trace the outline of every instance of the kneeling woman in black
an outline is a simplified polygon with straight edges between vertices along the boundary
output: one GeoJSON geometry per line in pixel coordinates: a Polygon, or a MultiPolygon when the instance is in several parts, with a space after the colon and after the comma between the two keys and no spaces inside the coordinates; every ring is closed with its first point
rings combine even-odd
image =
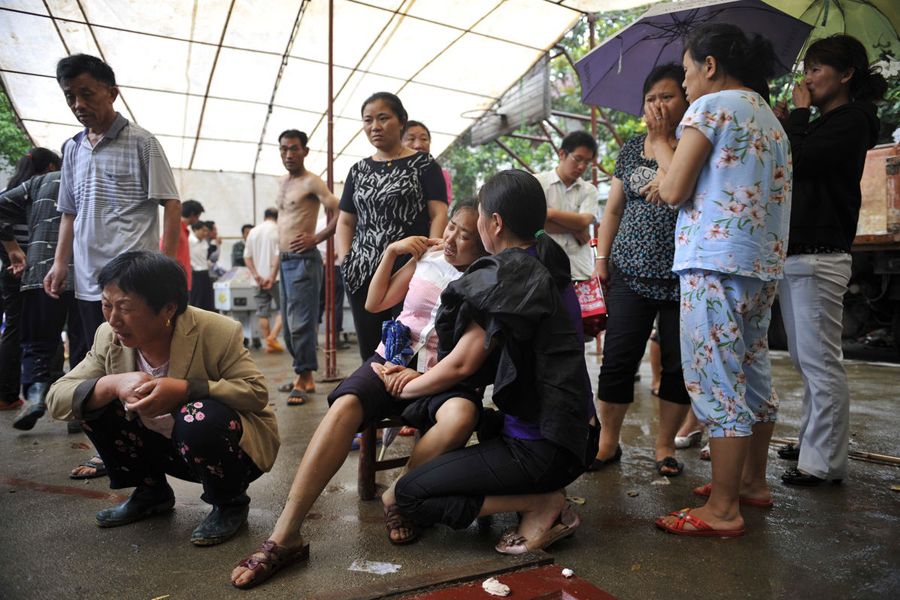
{"type": "Polygon", "coordinates": [[[409,519],[424,527],[438,522],[457,529],[465,528],[477,517],[502,512],[521,513],[518,531],[507,533],[496,547],[499,552],[516,554],[544,547],[572,533],[580,520],[566,504],[563,488],[583,473],[597,451],[597,433],[590,385],[584,360],[580,310],[571,282],[568,259],[560,247],[541,230],[546,214],[546,199],[538,181],[525,171],[507,170],[492,177],[479,192],[478,231],[490,256],[477,260],[460,279],[450,284],[442,295],[442,307],[436,322],[441,360],[432,370],[406,383],[400,394],[402,398],[420,398],[459,385],[494,384],[493,401],[502,412],[503,424],[500,436],[447,454],[414,469],[399,480],[396,487],[397,507],[409,519]]]}

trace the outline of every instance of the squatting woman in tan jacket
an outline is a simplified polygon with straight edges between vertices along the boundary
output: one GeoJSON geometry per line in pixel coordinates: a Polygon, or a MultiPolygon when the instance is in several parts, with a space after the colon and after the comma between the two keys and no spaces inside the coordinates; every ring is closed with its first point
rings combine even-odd
{"type": "Polygon", "coordinates": [[[279,447],[279,437],[264,378],[244,347],[241,324],[217,314],[189,307],[185,275],[177,263],[161,254],[140,251],[124,253],[107,264],[98,276],[106,322],[97,331],[92,349],[82,362],[51,387],[47,399],[50,414],[61,420],[82,419],[84,429],[107,465],[111,489],[137,487],[127,502],[96,513],[97,524],[103,528],[124,525],[173,508],[175,495],[165,480],[167,475],[203,484],[202,500],[214,506],[208,517],[194,530],[190,540],[198,546],[224,542],[246,521],[250,499],[245,493],[249,483],[271,468],[279,447]]]}

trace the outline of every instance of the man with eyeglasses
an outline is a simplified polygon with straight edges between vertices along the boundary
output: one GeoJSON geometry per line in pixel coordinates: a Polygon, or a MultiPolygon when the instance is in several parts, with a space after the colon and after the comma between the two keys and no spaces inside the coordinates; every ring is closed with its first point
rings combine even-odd
{"type": "Polygon", "coordinates": [[[547,201],[547,218],[544,229],[563,249],[569,257],[573,282],[591,279],[594,263],[589,243],[590,237],[589,226],[595,222],[598,206],[598,191],[596,187],[581,177],[595,160],[598,148],[596,142],[589,133],[580,130],[567,134],[563,140],[558,154],[559,162],[556,169],[535,175],[544,189],[547,201]]]}

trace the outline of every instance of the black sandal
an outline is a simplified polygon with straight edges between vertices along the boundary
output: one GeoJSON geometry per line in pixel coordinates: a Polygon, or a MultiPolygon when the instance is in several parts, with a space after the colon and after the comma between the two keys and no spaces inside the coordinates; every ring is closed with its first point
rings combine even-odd
{"type": "Polygon", "coordinates": [[[242,584],[237,584],[233,578],[231,582],[233,586],[240,589],[247,589],[262,584],[279,571],[291,564],[308,561],[310,549],[308,543],[298,548],[290,549],[277,545],[273,540],[266,540],[257,551],[240,561],[236,566],[244,567],[254,574],[252,579],[242,584]]]}
{"type": "Polygon", "coordinates": [[[659,475],[666,477],[674,477],[680,475],[683,471],[684,465],[671,456],[668,456],[663,459],[655,462],[656,469],[659,475]]]}
{"type": "Polygon", "coordinates": [[[395,545],[405,545],[414,542],[418,539],[420,532],[413,522],[404,516],[399,510],[396,504],[384,507],[385,526],[388,534],[388,540],[395,545]],[[396,540],[391,535],[391,531],[405,529],[409,534],[402,539],[396,540]]]}
{"type": "Polygon", "coordinates": [[[776,451],[780,459],[794,461],[799,460],[800,448],[800,444],[788,443],[776,451]]]}

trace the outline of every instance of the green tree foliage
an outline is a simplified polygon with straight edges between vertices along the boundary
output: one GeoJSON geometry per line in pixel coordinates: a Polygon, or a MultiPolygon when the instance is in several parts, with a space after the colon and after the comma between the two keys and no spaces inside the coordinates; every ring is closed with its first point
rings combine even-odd
{"type": "Polygon", "coordinates": [[[0,89],[0,166],[14,165],[19,159],[31,149],[30,141],[22,130],[18,126],[14,112],[8,99],[4,92],[0,89]]]}
{"type": "MultiPolygon", "coordinates": [[[[506,168],[522,168],[520,164],[495,143],[471,147],[466,136],[462,136],[441,155],[440,162],[452,172],[454,196],[470,196],[475,194],[479,185],[491,174],[506,168]]],[[[581,93],[579,80],[566,55],[576,62],[590,51],[589,26],[586,19],[582,19],[558,44],[566,53],[552,52],[555,56],[550,65],[551,109],[586,116],[590,115],[590,108],[580,102],[581,93]]],[[[611,110],[603,111],[598,123],[599,160],[606,173],[612,172],[619,146],[616,138],[623,140],[644,129],[641,120],[631,115],[611,110]]],[[[558,160],[552,146],[548,143],[504,136],[501,140],[537,172],[552,169],[558,160]]],[[[645,7],[624,11],[613,11],[597,16],[595,42],[598,44],[632,22],[645,11],[645,7]]],[[[552,117],[552,121],[565,133],[580,129],[590,130],[590,124],[580,120],[552,117]]],[[[517,129],[518,134],[541,137],[545,135],[540,125],[517,129]]],[[[557,145],[562,138],[551,129],[551,136],[557,145]]]]}
{"type": "MultiPolygon", "coordinates": [[[[520,164],[495,143],[471,147],[466,136],[462,136],[441,155],[440,162],[452,172],[454,196],[470,196],[475,194],[479,185],[491,174],[506,168],[522,168],[520,164]]],[[[608,109],[600,111],[597,139],[599,147],[598,158],[603,172],[599,173],[601,180],[612,172],[619,149],[619,140],[626,140],[633,135],[646,130],[642,120],[626,113],[608,109]]],[[[581,90],[577,74],[564,54],[559,54],[550,63],[551,106],[553,110],[589,116],[590,108],[581,103],[581,90]]],[[[550,143],[505,136],[500,139],[536,172],[548,170],[556,166],[557,158],[550,143]]],[[[900,75],[890,73],[888,94],[878,110],[882,123],[881,142],[891,142],[891,134],[900,124],[900,75]]],[[[613,11],[596,16],[596,39],[598,45],[635,20],[646,11],[646,6],[626,11],[613,11]]],[[[590,51],[589,27],[586,19],[582,19],[560,42],[559,46],[576,62],[590,51]]],[[[772,102],[791,99],[791,75],[777,78],[771,85],[772,102]]],[[[590,124],[579,120],[552,117],[553,122],[566,133],[578,129],[590,129],[590,124]]],[[[519,128],[515,133],[540,137],[544,136],[544,131],[538,126],[519,128]]],[[[551,131],[552,138],[558,144],[561,136],[551,131]]]]}

